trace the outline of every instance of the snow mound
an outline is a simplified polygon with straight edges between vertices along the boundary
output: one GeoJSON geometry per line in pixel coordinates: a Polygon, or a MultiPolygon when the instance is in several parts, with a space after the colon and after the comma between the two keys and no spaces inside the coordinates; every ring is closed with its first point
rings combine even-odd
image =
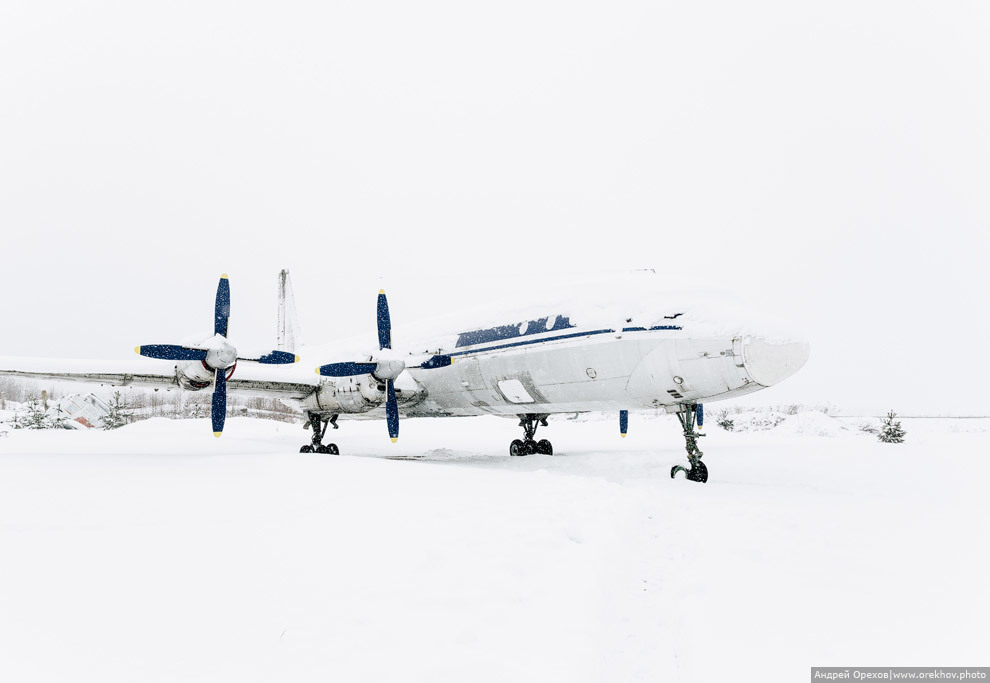
{"type": "Polygon", "coordinates": [[[848,428],[836,419],[822,413],[811,411],[788,416],[776,427],[779,433],[813,436],[835,437],[850,433],[848,428]]]}
{"type": "Polygon", "coordinates": [[[714,423],[733,432],[756,432],[773,430],[777,433],[795,435],[821,436],[832,437],[850,433],[850,428],[839,420],[818,409],[801,409],[797,407],[790,407],[782,410],[773,408],[724,410],[714,414],[714,423]]]}
{"type": "Polygon", "coordinates": [[[730,431],[740,432],[759,431],[771,430],[775,428],[787,419],[788,416],[780,412],[764,410],[759,410],[726,415],[733,425],[730,431]]]}

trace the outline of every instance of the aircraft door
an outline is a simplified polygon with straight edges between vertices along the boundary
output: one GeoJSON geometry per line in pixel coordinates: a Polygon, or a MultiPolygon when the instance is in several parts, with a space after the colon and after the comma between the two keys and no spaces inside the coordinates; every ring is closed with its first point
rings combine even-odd
{"type": "Polygon", "coordinates": [[[458,371],[458,378],[463,389],[472,393],[485,391],[487,388],[481,370],[478,358],[468,358],[466,359],[458,359],[454,366],[458,371]]]}
{"type": "Polygon", "coordinates": [[[732,339],[732,349],[736,367],[744,367],[743,345],[743,341],[741,337],[737,337],[732,339]]]}

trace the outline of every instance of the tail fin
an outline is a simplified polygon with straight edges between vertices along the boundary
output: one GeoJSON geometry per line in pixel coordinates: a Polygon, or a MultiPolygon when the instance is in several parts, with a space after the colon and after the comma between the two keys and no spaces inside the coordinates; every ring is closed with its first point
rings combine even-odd
{"type": "Polygon", "coordinates": [[[278,293],[276,343],[276,350],[294,352],[302,343],[297,314],[288,270],[284,269],[279,273],[278,284],[278,293]]]}

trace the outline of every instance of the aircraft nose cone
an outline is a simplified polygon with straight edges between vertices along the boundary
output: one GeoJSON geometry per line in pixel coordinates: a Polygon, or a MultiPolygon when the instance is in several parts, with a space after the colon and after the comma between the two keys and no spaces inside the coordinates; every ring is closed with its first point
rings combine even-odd
{"type": "Polygon", "coordinates": [[[810,345],[802,341],[777,342],[757,337],[747,340],[744,346],[744,363],[746,371],[758,384],[768,387],[778,383],[794,374],[805,365],[810,356],[810,345]]]}

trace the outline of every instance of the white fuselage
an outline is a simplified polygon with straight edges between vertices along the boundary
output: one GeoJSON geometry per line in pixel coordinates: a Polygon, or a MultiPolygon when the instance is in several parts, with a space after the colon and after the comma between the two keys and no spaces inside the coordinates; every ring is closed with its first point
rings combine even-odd
{"type": "MultiPolygon", "coordinates": [[[[583,328],[576,326],[534,334],[505,336],[503,326],[500,338],[474,339],[461,334],[461,341],[473,342],[442,350],[456,361],[448,367],[426,370],[410,366],[396,383],[401,413],[406,416],[455,416],[631,410],[670,407],[741,396],[771,385],[798,370],[808,358],[808,344],[790,341],[773,343],[761,337],[741,334],[699,335],[677,324],[645,327],[583,328]]],[[[304,410],[380,418],[383,386],[374,376],[328,379],[303,404],[304,410]]]]}

